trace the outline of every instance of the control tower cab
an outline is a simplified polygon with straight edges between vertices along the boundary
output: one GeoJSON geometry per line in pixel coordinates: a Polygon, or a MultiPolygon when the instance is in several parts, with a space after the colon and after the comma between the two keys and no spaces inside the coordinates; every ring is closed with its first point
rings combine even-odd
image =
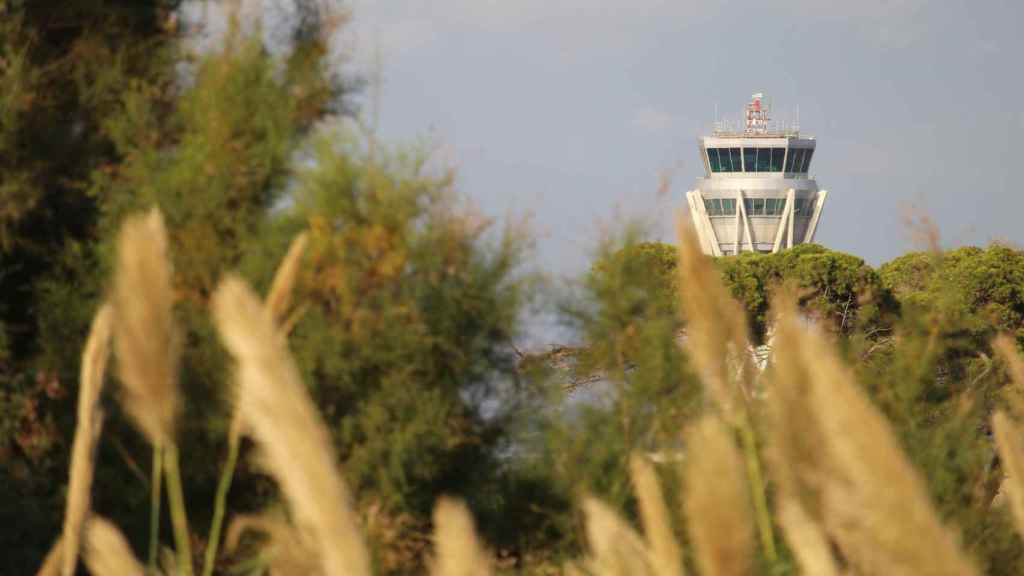
{"type": "Polygon", "coordinates": [[[735,255],[742,251],[771,253],[813,240],[827,194],[808,174],[816,144],[814,137],[800,136],[798,125],[775,123],[769,119],[770,110],[763,104],[763,94],[754,94],[746,109],[742,125],[732,125],[726,121],[717,122],[712,136],[703,136],[698,143],[706,175],[697,179],[696,189],[686,192],[690,213],[705,254],[716,256],[735,255]]]}

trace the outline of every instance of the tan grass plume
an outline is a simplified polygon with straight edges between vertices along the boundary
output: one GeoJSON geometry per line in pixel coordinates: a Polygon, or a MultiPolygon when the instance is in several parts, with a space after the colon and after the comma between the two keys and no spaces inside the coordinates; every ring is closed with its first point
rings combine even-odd
{"type": "Polygon", "coordinates": [[[604,503],[592,497],[586,497],[582,506],[585,518],[585,527],[590,555],[585,562],[586,572],[599,576],[638,576],[653,575],[650,556],[641,538],[629,525],[604,503]]]}
{"type": "Polygon", "coordinates": [[[100,517],[93,515],[86,522],[84,536],[85,542],[84,559],[85,563],[91,574],[95,576],[142,576],[145,572],[143,565],[136,559],[127,540],[118,528],[108,521],[100,517]]]}
{"type": "Polygon", "coordinates": [[[115,348],[120,378],[123,384],[122,404],[153,445],[168,445],[173,438],[174,424],[180,403],[177,387],[177,370],[179,351],[179,338],[173,316],[172,272],[168,254],[167,237],[161,212],[154,208],[148,214],[131,216],[123,224],[118,240],[118,253],[113,292],[115,348]]]}
{"type": "MultiPolygon", "coordinates": [[[[960,549],[957,535],[942,524],[932,506],[924,481],[907,461],[884,417],[872,404],[825,340],[802,321],[791,297],[776,298],[778,321],[774,346],[776,369],[768,396],[771,419],[771,466],[783,503],[800,507],[799,513],[820,526],[856,573],[867,575],[897,574],[966,575],[976,574],[976,568],[960,549]]],[[[791,543],[805,536],[792,531],[794,524],[782,524],[791,543]]]]}
{"type": "Polygon", "coordinates": [[[434,512],[434,538],[435,556],[431,574],[435,576],[488,576],[491,572],[491,560],[478,540],[471,515],[463,503],[449,498],[440,498],[437,503],[434,512]]]}
{"type": "Polygon", "coordinates": [[[820,526],[810,519],[801,507],[793,501],[785,500],[777,505],[777,517],[792,551],[803,574],[818,576],[838,576],[839,572],[827,538],[820,526]]]}
{"type": "Polygon", "coordinates": [[[679,251],[679,278],[681,309],[686,321],[686,345],[701,375],[705,388],[731,424],[736,423],[741,405],[750,395],[750,381],[754,371],[748,350],[748,332],[745,314],[741,306],[726,289],[712,262],[701,251],[698,238],[690,225],[680,218],[677,224],[679,251]]]}
{"type": "Polygon", "coordinates": [[[688,428],[685,434],[687,453],[685,464],[685,479],[686,489],[683,502],[688,523],[688,532],[693,543],[695,560],[701,575],[736,576],[750,574],[754,552],[753,518],[743,462],[733,436],[721,420],[713,416],[705,416],[688,428]]]}
{"type": "Polygon", "coordinates": [[[266,301],[267,306],[278,325],[287,326],[288,316],[291,306],[294,289],[302,259],[308,240],[308,233],[301,233],[293,239],[285,256],[275,273],[266,301]]]}
{"type": "Polygon", "coordinates": [[[277,329],[268,309],[241,279],[231,276],[222,281],[213,298],[213,310],[218,329],[227,348],[238,364],[238,408],[248,433],[252,434],[264,454],[269,470],[279,483],[298,525],[310,527],[323,562],[324,572],[329,575],[370,575],[370,565],[346,488],[335,467],[335,459],[327,432],[314,405],[308,396],[282,334],[277,329]]]}
{"type": "Polygon", "coordinates": [[[639,454],[633,454],[630,461],[631,477],[638,500],[642,525],[652,559],[654,573],[658,576],[680,576],[684,574],[681,551],[673,532],[670,515],[663,496],[655,470],[649,461],[639,454]]]}
{"type": "Polygon", "coordinates": [[[82,357],[80,371],[76,428],[72,450],[67,501],[62,533],[62,551],[61,573],[65,576],[72,576],[77,562],[79,543],[84,524],[90,509],[91,492],[95,463],[95,451],[102,424],[102,416],[98,405],[104,379],[109,353],[112,319],[112,308],[105,304],[99,310],[93,320],[82,357]]]}
{"type": "Polygon", "coordinates": [[[267,514],[255,515],[239,514],[234,517],[228,528],[225,540],[225,550],[231,552],[237,549],[243,534],[249,532],[258,532],[268,537],[270,541],[268,547],[261,551],[261,555],[266,554],[270,576],[288,576],[301,574],[312,576],[321,574],[320,566],[321,562],[317,550],[311,548],[307,538],[294,526],[288,523],[286,519],[267,514]]]}
{"type": "Polygon", "coordinates": [[[57,576],[61,574],[61,566],[63,554],[63,539],[59,539],[54,543],[44,559],[41,566],[37,572],[37,576],[57,576]]]}

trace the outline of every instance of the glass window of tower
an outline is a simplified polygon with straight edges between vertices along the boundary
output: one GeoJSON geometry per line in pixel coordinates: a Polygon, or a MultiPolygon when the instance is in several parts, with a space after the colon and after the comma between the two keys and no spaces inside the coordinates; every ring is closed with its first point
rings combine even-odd
{"type": "Polygon", "coordinates": [[[707,151],[709,161],[709,165],[712,172],[719,172],[720,168],[718,150],[710,147],[707,151]]]}
{"type": "Polygon", "coordinates": [[[765,215],[765,199],[744,199],[744,206],[747,216],[761,216],[765,215]]]}
{"type": "Polygon", "coordinates": [[[785,163],[785,168],[784,172],[788,173],[792,173],[794,171],[793,168],[796,148],[789,148],[785,163]]]}
{"type": "Polygon", "coordinates": [[[739,148],[731,148],[729,150],[731,158],[732,170],[734,172],[742,172],[741,149],[739,148]]]}
{"type": "Polygon", "coordinates": [[[728,216],[734,216],[736,213],[736,199],[721,199],[722,210],[722,214],[728,216]]]}
{"type": "Polygon", "coordinates": [[[724,148],[720,148],[722,149],[718,149],[718,153],[720,166],[722,172],[733,172],[730,159],[729,150],[724,148]]]}
{"type": "Polygon", "coordinates": [[[757,154],[757,172],[769,172],[771,167],[771,150],[767,148],[759,148],[757,154]]]}
{"type": "Polygon", "coordinates": [[[722,215],[721,202],[719,199],[705,199],[705,209],[709,216],[718,216],[722,215]]]}
{"type": "Polygon", "coordinates": [[[757,149],[753,148],[744,148],[743,151],[744,163],[744,167],[746,172],[756,172],[756,155],[757,149]]]}
{"type": "Polygon", "coordinates": [[[809,171],[809,166],[814,150],[812,149],[807,149],[805,154],[801,171],[805,173],[809,171]]]}
{"type": "Polygon", "coordinates": [[[783,169],[783,163],[785,152],[785,148],[771,148],[771,163],[772,161],[771,171],[776,172],[781,172],[783,169]]]}
{"type": "Polygon", "coordinates": [[[803,163],[804,153],[804,149],[800,148],[794,148],[796,149],[791,149],[790,154],[794,156],[792,171],[797,173],[801,172],[801,170],[803,163]]]}

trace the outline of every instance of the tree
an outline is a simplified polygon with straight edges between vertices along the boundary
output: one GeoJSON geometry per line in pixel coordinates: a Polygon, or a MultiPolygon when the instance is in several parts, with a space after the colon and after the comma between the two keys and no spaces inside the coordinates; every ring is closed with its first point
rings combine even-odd
{"type": "Polygon", "coordinates": [[[921,253],[910,253],[883,265],[880,270],[882,280],[904,304],[922,310],[942,309],[949,320],[965,327],[970,337],[979,342],[989,340],[995,331],[1008,332],[1024,344],[1024,251],[1001,245],[993,245],[987,248],[966,247],[939,254],[921,253]]]}

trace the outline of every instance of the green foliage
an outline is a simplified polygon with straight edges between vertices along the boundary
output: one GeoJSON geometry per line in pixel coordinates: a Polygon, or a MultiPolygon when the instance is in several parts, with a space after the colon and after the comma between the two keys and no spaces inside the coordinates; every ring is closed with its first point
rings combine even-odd
{"type": "Polygon", "coordinates": [[[987,248],[964,247],[941,254],[913,253],[905,255],[882,266],[880,272],[883,282],[905,305],[924,310],[942,310],[944,318],[950,326],[957,325],[963,329],[976,345],[986,342],[996,332],[1008,332],[1024,343],[1024,252],[1003,245],[993,245],[987,248]]]}
{"type": "Polygon", "coordinates": [[[517,378],[512,344],[525,296],[525,278],[516,274],[523,244],[514,232],[489,239],[489,224],[473,213],[456,207],[447,179],[427,176],[417,154],[368,160],[344,137],[318,143],[315,167],[303,173],[293,195],[294,205],[281,214],[280,226],[293,230],[307,225],[311,231],[309,274],[300,282],[297,299],[305,304],[292,341],[302,368],[334,430],[346,474],[362,500],[378,502],[386,512],[427,518],[437,492],[466,492],[465,482],[482,477],[493,464],[493,453],[516,406],[517,378]]]}
{"type": "MultiPolygon", "coordinates": [[[[847,334],[882,327],[896,310],[897,305],[876,271],[855,256],[832,251],[817,245],[805,244],[774,254],[744,253],[738,256],[717,259],[723,279],[735,298],[744,305],[755,342],[764,339],[768,328],[770,300],[775,290],[789,284],[799,290],[802,309],[832,331],[847,334]]],[[[632,244],[600,261],[594,268],[597,274],[608,274],[618,270],[633,278],[636,290],[652,294],[651,300],[668,307],[653,312],[659,314],[671,309],[677,296],[676,248],[671,245],[647,242],[632,244]],[[611,262],[628,262],[613,268],[611,262]]],[[[633,300],[625,296],[620,304],[628,307],[633,300]]]]}
{"type": "Polygon", "coordinates": [[[529,454],[535,470],[544,470],[552,490],[545,509],[551,535],[546,550],[556,556],[580,551],[579,519],[575,514],[581,495],[595,495],[635,516],[634,491],[629,479],[628,458],[632,452],[659,454],[671,460],[680,449],[680,427],[701,407],[702,391],[678,342],[682,323],[676,311],[677,296],[674,287],[675,250],[664,245],[636,242],[636,231],[629,230],[620,238],[611,239],[601,246],[591,272],[585,277],[580,294],[573,294],[563,311],[583,339],[575,373],[598,375],[600,383],[581,386],[558,403],[565,407],[550,415],[548,421],[536,424],[543,432],[536,435],[529,454]]]}

